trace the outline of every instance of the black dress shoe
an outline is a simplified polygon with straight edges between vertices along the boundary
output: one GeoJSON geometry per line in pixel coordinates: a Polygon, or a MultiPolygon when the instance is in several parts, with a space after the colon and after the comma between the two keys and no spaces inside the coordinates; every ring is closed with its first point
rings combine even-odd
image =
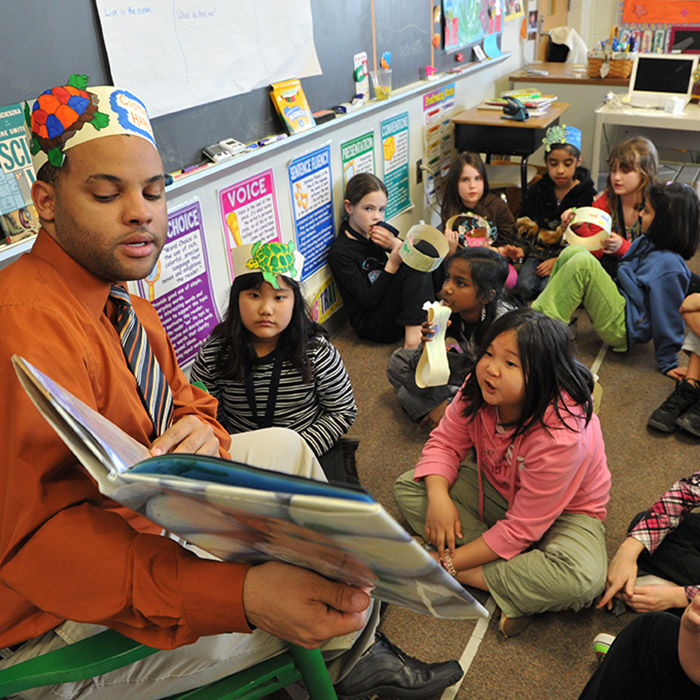
{"type": "Polygon", "coordinates": [[[409,656],[389,641],[383,634],[378,632],[375,643],[365,652],[345,678],[334,687],[340,700],[361,700],[379,697],[386,697],[402,699],[423,699],[457,682],[464,674],[457,660],[428,664],[409,656]]]}

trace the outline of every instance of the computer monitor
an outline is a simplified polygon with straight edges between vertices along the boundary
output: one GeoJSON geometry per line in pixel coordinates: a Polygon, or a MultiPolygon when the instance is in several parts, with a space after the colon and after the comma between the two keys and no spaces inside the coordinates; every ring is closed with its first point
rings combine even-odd
{"type": "Polygon", "coordinates": [[[630,102],[632,106],[652,108],[663,108],[668,97],[677,96],[683,98],[686,105],[690,100],[694,79],[694,75],[698,62],[698,54],[640,54],[635,57],[630,80],[630,102]]]}

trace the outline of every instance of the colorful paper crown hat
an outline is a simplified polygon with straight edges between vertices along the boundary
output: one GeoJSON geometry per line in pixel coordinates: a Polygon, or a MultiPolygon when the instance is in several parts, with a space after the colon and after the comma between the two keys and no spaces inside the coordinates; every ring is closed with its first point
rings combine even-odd
{"type": "Polygon", "coordinates": [[[575,127],[563,124],[550,127],[547,131],[545,137],[542,141],[545,147],[545,151],[549,152],[554,145],[563,144],[573,145],[580,153],[582,142],[582,134],[581,130],[575,127]]]}
{"type": "Polygon", "coordinates": [[[296,249],[294,242],[285,243],[274,241],[263,243],[259,241],[254,244],[244,244],[231,249],[231,257],[233,270],[235,279],[244,274],[262,273],[264,280],[270,283],[275,289],[279,289],[277,275],[283,275],[300,282],[304,258],[302,254],[296,249]]]}
{"type": "Polygon", "coordinates": [[[111,86],[87,87],[88,77],[84,75],[72,74],[66,85],[54,87],[41,94],[31,106],[29,102],[25,103],[25,124],[35,172],[48,161],[56,167],[62,167],[66,152],[69,148],[94,139],[115,135],[134,135],[146,139],[156,147],[146,107],[142,101],[129,91],[111,86]]]}

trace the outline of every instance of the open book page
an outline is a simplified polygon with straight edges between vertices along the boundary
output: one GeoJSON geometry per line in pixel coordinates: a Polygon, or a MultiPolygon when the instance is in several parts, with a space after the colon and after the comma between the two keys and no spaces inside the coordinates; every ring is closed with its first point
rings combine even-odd
{"type": "Polygon", "coordinates": [[[148,449],[58,384],[23,358],[14,355],[12,361],[19,381],[39,411],[98,483],[102,493],[109,496],[115,485],[111,478],[150,456],[148,449]]]}
{"type": "Polygon", "coordinates": [[[429,615],[457,619],[487,616],[485,609],[451,576],[377,503],[365,492],[206,456],[181,454],[170,454],[154,457],[142,446],[21,358],[12,358],[19,377],[42,414],[97,481],[100,491],[215,557],[229,561],[262,562],[274,559],[307,568],[327,577],[371,589],[374,597],[429,615]]]}

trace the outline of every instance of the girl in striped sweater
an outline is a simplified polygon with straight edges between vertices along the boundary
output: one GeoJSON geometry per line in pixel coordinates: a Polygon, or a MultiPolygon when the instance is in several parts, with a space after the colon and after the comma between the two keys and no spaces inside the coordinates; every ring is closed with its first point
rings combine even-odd
{"type": "Polygon", "coordinates": [[[318,458],[328,478],[336,481],[345,479],[340,439],[353,423],[357,412],[351,384],[338,350],[328,341],[325,329],[310,318],[299,284],[294,278],[301,275],[302,257],[292,246],[276,243],[240,246],[232,251],[235,280],[231,287],[227,314],[200,349],[191,372],[191,381],[200,381],[219,402],[217,418],[230,433],[238,433],[271,426],[286,427],[296,431],[305,439],[318,458]],[[278,275],[280,261],[289,263],[278,275]],[[287,251],[280,255],[279,247],[287,251]]]}

